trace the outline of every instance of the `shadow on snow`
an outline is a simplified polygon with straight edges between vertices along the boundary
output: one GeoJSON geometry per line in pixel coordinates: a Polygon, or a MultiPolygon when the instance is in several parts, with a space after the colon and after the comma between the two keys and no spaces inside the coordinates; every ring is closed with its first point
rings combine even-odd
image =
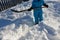
{"type": "MultiPolygon", "coordinates": [[[[30,16],[27,16],[20,18],[13,21],[2,19],[0,19],[0,27],[3,27],[9,25],[13,23],[15,24],[15,28],[19,28],[21,24],[24,25],[22,24],[27,24],[29,26],[33,26],[32,23],[33,25],[33,20],[30,16]]],[[[38,30],[41,31],[45,29],[47,30],[48,34],[55,35],[55,30],[51,27],[50,27],[47,25],[43,23],[40,23],[38,27],[39,27],[38,30]]]]}
{"type": "Polygon", "coordinates": [[[30,16],[26,15],[28,16],[25,16],[21,18],[19,18],[13,21],[8,20],[4,19],[0,19],[0,27],[4,27],[13,23],[14,23],[16,27],[19,27],[21,23],[22,25],[25,24],[29,25],[29,26],[33,24],[33,20],[30,16]]]}
{"type": "Polygon", "coordinates": [[[39,26],[38,30],[41,31],[46,31],[43,29],[46,29],[48,33],[48,34],[55,35],[56,35],[55,31],[56,33],[55,29],[43,23],[40,23],[39,26]]]}

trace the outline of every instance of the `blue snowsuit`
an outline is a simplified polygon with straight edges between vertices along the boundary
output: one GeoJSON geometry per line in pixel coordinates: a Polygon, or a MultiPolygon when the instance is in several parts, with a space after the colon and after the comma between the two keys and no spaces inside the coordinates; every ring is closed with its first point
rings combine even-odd
{"type": "Polygon", "coordinates": [[[44,0],[33,0],[32,4],[32,8],[39,7],[41,8],[34,9],[34,11],[35,23],[38,23],[40,20],[40,23],[43,19],[43,17],[42,6],[44,4],[44,0]]]}

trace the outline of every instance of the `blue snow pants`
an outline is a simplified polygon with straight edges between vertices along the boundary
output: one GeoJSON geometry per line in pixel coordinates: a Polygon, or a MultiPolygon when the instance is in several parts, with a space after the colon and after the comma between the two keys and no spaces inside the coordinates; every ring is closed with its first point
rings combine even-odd
{"type": "Polygon", "coordinates": [[[41,8],[34,9],[34,13],[35,23],[38,23],[40,20],[40,23],[43,19],[43,17],[42,6],[44,4],[44,0],[39,0],[41,1],[35,0],[33,0],[32,5],[33,8],[39,7],[41,8]]]}
{"type": "Polygon", "coordinates": [[[34,13],[35,23],[38,23],[40,20],[40,23],[43,19],[43,13],[41,8],[39,9],[34,10],[34,13]]]}

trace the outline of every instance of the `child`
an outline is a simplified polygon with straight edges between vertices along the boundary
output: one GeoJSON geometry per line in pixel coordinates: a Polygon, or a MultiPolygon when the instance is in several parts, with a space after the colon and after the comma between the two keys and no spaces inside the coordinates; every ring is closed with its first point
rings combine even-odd
{"type": "Polygon", "coordinates": [[[33,0],[32,4],[32,8],[40,7],[41,8],[34,9],[34,15],[35,21],[35,25],[39,23],[40,20],[40,22],[43,21],[43,14],[42,9],[42,5],[48,8],[48,4],[47,6],[44,2],[44,0],[33,0]]]}

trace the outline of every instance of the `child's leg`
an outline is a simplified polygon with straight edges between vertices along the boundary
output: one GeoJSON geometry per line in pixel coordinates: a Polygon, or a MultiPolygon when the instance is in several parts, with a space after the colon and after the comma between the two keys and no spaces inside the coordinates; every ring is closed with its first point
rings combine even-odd
{"type": "Polygon", "coordinates": [[[40,22],[43,21],[43,13],[40,9],[39,16],[39,20],[40,22]]]}
{"type": "Polygon", "coordinates": [[[38,13],[39,12],[35,11],[34,12],[35,24],[38,24],[38,13]]]}

